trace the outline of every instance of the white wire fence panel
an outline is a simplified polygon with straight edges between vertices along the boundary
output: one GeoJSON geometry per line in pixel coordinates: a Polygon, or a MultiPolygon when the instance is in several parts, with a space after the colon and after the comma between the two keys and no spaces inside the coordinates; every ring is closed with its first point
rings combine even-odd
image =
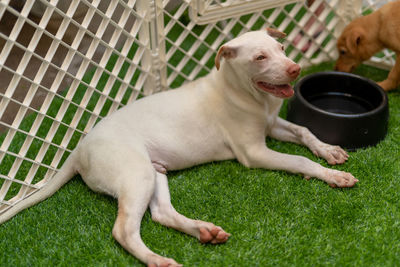
{"type": "MultiPolygon", "coordinates": [[[[364,1],[332,0],[328,1],[224,0],[32,0],[18,1],[0,0],[0,213],[41,188],[60,166],[82,137],[103,117],[139,97],[170,88],[175,88],[186,82],[208,73],[214,65],[214,56],[219,46],[226,41],[244,32],[269,27],[274,27],[289,34],[283,42],[287,48],[287,55],[303,66],[336,59],[335,43],[340,30],[355,16],[374,10],[386,1],[364,1]]],[[[385,51],[375,59],[376,63],[387,65],[394,64],[391,52],[385,51]]]]}
{"type": "Polygon", "coordinates": [[[1,91],[0,112],[2,131],[0,153],[0,199],[3,210],[41,187],[61,164],[83,136],[91,129],[98,120],[125,104],[134,100],[143,92],[144,84],[152,78],[151,67],[151,53],[149,45],[149,20],[151,11],[148,1],[76,1],[40,1],[28,0],[11,3],[7,1],[0,2],[0,49],[0,75],[1,91]]]}
{"type": "MultiPolygon", "coordinates": [[[[288,56],[303,66],[307,66],[324,61],[336,59],[336,53],[335,48],[337,35],[334,30],[344,27],[348,13],[338,14],[340,1],[310,1],[308,5],[302,1],[252,1],[240,0],[210,1],[182,1],[178,8],[170,12],[164,11],[164,34],[163,39],[166,49],[165,62],[168,72],[168,77],[164,87],[178,87],[183,81],[192,80],[209,72],[213,66],[215,53],[220,45],[226,41],[246,31],[260,29],[266,27],[274,27],[288,34],[283,42],[286,47],[288,56]],[[238,15],[241,10],[248,13],[244,15],[238,15]],[[236,16],[223,19],[231,14],[236,16]],[[248,4],[247,9],[244,4],[248,4]]],[[[171,1],[163,0],[164,6],[171,1]]],[[[348,6],[343,4],[342,10],[348,6]]]]}

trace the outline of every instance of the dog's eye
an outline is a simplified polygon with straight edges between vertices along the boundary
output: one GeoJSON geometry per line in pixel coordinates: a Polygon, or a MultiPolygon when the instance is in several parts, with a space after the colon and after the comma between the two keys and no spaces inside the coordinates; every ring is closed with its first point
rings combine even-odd
{"type": "Polygon", "coordinates": [[[347,53],[345,52],[347,51],[343,50],[338,51],[340,52],[340,55],[345,55],[347,53]]]}
{"type": "Polygon", "coordinates": [[[282,51],[286,50],[285,49],[283,45],[281,47],[282,51]]]}
{"type": "Polygon", "coordinates": [[[259,55],[256,59],[258,61],[260,61],[265,59],[267,58],[263,55],[259,55]]]}

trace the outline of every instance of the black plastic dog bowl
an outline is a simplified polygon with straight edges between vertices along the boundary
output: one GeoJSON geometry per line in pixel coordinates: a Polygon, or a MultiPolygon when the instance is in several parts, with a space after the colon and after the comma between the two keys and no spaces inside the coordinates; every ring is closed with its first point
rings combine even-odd
{"type": "Polygon", "coordinates": [[[331,144],[341,146],[348,149],[354,149],[376,145],[380,141],[385,137],[387,130],[389,113],[387,95],[377,84],[370,80],[353,74],[338,72],[320,72],[303,77],[295,86],[295,96],[289,101],[287,119],[292,122],[306,127],[316,136],[322,141],[331,144]]]}

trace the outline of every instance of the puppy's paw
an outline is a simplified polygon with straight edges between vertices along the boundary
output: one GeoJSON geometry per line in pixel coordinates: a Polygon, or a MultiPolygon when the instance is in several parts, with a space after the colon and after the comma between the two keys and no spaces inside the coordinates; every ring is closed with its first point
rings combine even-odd
{"type": "Polygon", "coordinates": [[[177,262],[170,258],[163,257],[156,254],[149,256],[147,266],[150,267],[181,267],[182,265],[183,264],[178,264],[177,262]]]}
{"type": "Polygon", "coordinates": [[[345,150],[338,146],[334,146],[327,144],[323,144],[319,146],[313,151],[314,155],[324,158],[330,165],[342,164],[347,161],[347,160],[349,156],[345,150]]]}
{"type": "Polygon", "coordinates": [[[388,91],[396,88],[396,83],[395,83],[392,81],[387,79],[383,81],[376,83],[386,91],[388,91]]]}
{"type": "Polygon", "coordinates": [[[199,229],[200,233],[200,237],[199,239],[201,243],[210,243],[212,244],[225,243],[228,239],[231,234],[225,232],[221,227],[217,226],[211,224],[211,226],[205,227],[200,227],[199,229]]]}
{"type": "Polygon", "coordinates": [[[328,185],[334,188],[337,187],[342,187],[340,188],[347,187],[353,187],[359,180],[355,178],[352,174],[345,172],[336,170],[328,169],[326,176],[324,180],[328,183],[328,185]]]}

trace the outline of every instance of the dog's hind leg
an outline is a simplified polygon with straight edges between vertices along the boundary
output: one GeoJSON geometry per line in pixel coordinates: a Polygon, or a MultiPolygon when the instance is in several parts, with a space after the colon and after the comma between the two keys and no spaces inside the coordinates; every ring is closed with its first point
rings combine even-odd
{"type": "Polygon", "coordinates": [[[139,171],[136,170],[132,173],[120,174],[126,176],[121,178],[125,182],[123,182],[121,191],[118,196],[118,215],[113,230],[113,236],[126,250],[145,263],[149,266],[153,267],[160,266],[181,266],[172,259],[163,257],[152,252],[143,242],[140,235],[140,229],[141,221],[145,211],[147,210],[149,203],[154,191],[155,183],[155,172],[150,163],[141,166],[139,171]]]}
{"type": "Polygon", "coordinates": [[[153,220],[162,224],[198,238],[203,243],[210,243],[214,244],[226,242],[231,234],[225,232],[222,228],[211,223],[198,220],[190,219],[178,213],[171,204],[167,178],[165,174],[157,172],[154,194],[150,203],[150,208],[153,220]]]}
{"type": "Polygon", "coordinates": [[[382,87],[385,91],[388,91],[396,88],[400,83],[400,52],[396,52],[396,60],[395,64],[389,73],[387,79],[378,83],[378,85],[382,87]]]}

